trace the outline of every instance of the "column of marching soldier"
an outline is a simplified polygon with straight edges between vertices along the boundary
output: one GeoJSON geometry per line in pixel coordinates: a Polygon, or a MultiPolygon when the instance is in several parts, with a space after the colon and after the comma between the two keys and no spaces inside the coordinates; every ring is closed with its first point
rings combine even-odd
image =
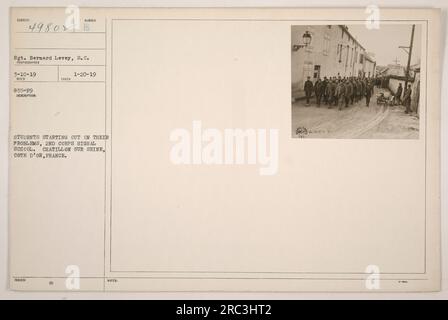
{"type": "MultiPolygon", "coordinates": [[[[374,87],[376,83],[379,87],[381,83],[378,78],[356,77],[325,77],[322,81],[319,77],[314,84],[310,79],[308,76],[305,82],[304,87],[306,98],[306,105],[309,106],[310,100],[314,92],[316,99],[317,107],[320,107],[322,101],[330,109],[334,106],[339,107],[339,110],[342,110],[344,105],[347,109],[348,106],[365,98],[366,107],[369,107],[371,97],[374,92],[374,87]]],[[[411,95],[411,86],[409,85],[403,96],[403,101],[401,98],[402,89],[401,84],[394,96],[397,102],[406,106],[407,114],[410,105],[411,95]]]]}

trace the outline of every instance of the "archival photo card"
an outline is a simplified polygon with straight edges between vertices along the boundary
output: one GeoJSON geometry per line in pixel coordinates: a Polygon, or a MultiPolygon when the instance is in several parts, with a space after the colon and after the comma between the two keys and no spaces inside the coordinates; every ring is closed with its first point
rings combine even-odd
{"type": "Polygon", "coordinates": [[[421,74],[422,42],[422,24],[411,24],[407,23],[393,24],[382,22],[377,25],[365,24],[292,25],[291,30],[291,56],[292,104],[291,113],[293,138],[394,139],[419,139],[421,115],[424,110],[425,102],[420,95],[421,78],[426,76],[421,74]]]}
{"type": "Polygon", "coordinates": [[[438,291],[440,286],[440,10],[371,8],[371,16],[364,9],[236,8],[159,9],[145,8],[21,7],[11,9],[10,37],[9,261],[10,289],[22,291],[118,291],[295,292],[299,291],[378,292],[438,291]]]}

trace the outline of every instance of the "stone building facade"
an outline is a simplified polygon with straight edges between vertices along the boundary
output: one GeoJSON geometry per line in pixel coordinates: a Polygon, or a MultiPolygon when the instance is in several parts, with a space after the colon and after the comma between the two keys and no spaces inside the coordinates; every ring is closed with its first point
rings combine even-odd
{"type": "Polygon", "coordinates": [[[367,54],[366,49],[351,35],[347,26],[339,25],[303,25],[299,26],[292,26],[291,33],[291,64],[292,92],[293,98],[299,98],[303,96],[303,85],[309,75],[314,82],[318,78],[338,76],[361,76],[359,75],[372,76],[375,74],[375,62],[371,55],[367,54]],[[303,44],[303,36],[307,31],[311,36],[311,41],[309,45],[295,50],[293,45],[299,45],[303,44]]]}

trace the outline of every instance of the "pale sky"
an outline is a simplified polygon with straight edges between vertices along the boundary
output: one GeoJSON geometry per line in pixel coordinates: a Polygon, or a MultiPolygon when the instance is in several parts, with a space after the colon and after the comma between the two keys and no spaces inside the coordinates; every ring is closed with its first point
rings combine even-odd
{"type": "MultiPolygon", "coordinates": [[[[410,43],[412,24],[380,24],[380,28],[370,30],[364,25],[348,25],[348,30],[368,52],[373,52],[378,65],[383,66],[395,63],[394,60],[398,58],[399,64],[406,66],[408,57],[407,53],[402,49],[398,48],[400,46],[409,46],[410,43]]],[[[416,24],[415,28],[413,50],[412,52],[411,65],[418,62],[421,56],[421,50],[422,46],[421,39],[421,25],[416,24]]]]}

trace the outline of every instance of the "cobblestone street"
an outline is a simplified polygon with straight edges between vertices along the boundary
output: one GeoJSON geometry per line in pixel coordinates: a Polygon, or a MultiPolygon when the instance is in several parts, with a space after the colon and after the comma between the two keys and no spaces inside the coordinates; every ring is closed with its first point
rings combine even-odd
{"type": "Polygon", "coordinates": [[[375,88],[370,102],[370,106],[366,108],[366,103],[365,98],[341,110],[334,106],[330,109],[323,103],[317,108],[314,97],[310,104],[311,105],[307,106],[305,100],[300,100],[292,104],[292,137],[301,138],[360,138],[383,139],[414,139],[419,137],[419,118],[414,114],[405,114],[405,109],[402,105],[391,106],[378,105],[376,100],[377,94],[384,90],[375,88]]]}

